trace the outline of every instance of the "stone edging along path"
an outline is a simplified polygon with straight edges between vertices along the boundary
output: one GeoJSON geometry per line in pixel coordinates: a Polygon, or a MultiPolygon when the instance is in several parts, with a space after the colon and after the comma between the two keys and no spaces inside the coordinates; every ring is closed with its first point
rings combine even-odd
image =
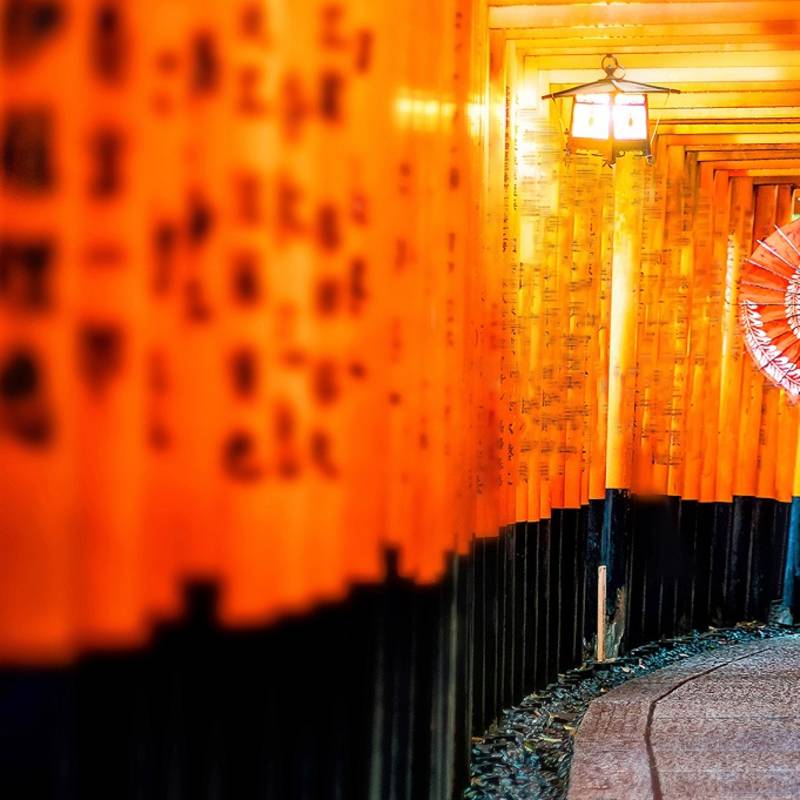
{"type": "Polygon", "coordinates": [[[566,797],[573,750],[573,737],[592,700],[633,679],[704,653],[717,652],[732,646],[784,637],[800,630],[797,626],[768,625],[745,623],[732,628],[697,632],[644,645],[634,649],[619,659],[603,663],[588,662],[580,667],[559,675],[558,681],[524,698],[520,704],[506,710],[484,735],[473,737],[471,780],[464,794],[465,800],[562,800],[566,797]]]}

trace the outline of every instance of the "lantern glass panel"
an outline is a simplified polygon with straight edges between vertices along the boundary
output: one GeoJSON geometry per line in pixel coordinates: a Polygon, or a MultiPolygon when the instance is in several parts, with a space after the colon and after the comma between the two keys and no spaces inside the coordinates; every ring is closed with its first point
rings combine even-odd
{"type": "Polygon", "coordinates": [[[648,121],[646,99],[643,95],[616,95],[614,103],[613,114],[614,138],[618,140],[632,141],[637,140],[648,140],[648,121]]]}
{"type": "Polygon", "coordinates": [[[606,140],[609,136],[611,116],[610,97],[606,94],[587,94],[576,97],[573,109],[571,135],[575,138],[606,140]]]}

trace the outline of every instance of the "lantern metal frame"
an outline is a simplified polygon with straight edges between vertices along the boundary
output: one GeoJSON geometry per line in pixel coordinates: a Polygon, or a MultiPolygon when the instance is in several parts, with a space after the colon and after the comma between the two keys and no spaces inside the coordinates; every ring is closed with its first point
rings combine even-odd
{"type": "MultiPolygon", "coordinates": [[[[598,80],[542,96],[542,99],[551,99],[555,102],[559,99],[569,97],[573,98],[570,126],[567,132],[567,150],[572,153],[582,151],[602,156],[608,164],[613,165],[617,157],[628,152],[640,153],[648,159],[652,159],[648,94],[679,94],[680,90],[625,79],[625,72],[614,55],[608,54],[601,60],[601,67],[607,75],[598,80]],[[598,108],[608,107],[608,130],[605,138],[575,135],[576,110],[593,105],[598,108]],[[644,136],[634,138],[618,136],[616,110],[624,107],[644,109],[644,136]],[[641,102],[619,103],[618,98],[626,96],[633,97],[641,96],[641,102]],[[582,101],[578,98],[608,96],[608,102],[596,101],[582,101]]],[[[630,118],[632,125],[633,117],[631,113],[630,118]]]]}

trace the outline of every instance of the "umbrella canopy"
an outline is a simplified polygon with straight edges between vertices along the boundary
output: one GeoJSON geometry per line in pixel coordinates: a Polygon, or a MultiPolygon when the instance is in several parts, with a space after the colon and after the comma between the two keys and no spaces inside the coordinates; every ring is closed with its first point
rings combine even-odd
{"type": "Polygon", "coordinates": [[[747,348],[758,367],[772,383],[784,389],[792,400],[800,400],[800,219],[775,231],[759,244],[751,257],[747,259],[742,269],[739,288],[740,319],[747,348]]]}

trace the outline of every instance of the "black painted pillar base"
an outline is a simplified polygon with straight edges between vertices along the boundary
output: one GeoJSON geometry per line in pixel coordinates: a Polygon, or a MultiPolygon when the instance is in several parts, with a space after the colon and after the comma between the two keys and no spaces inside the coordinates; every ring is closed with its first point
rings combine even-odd
{"type": "Polygon", "coordinates": [[[624,643],[628,613],[628,601],[629,587],[628,572],[630,541],[630,496],[627,490],[608,489],[606,493],[603,525],[601,541],[600,563],[605,565],[607,569],[606,600],[606,623],[605,652],[607,658],[613,658],[619,654],[624,643]]]}

